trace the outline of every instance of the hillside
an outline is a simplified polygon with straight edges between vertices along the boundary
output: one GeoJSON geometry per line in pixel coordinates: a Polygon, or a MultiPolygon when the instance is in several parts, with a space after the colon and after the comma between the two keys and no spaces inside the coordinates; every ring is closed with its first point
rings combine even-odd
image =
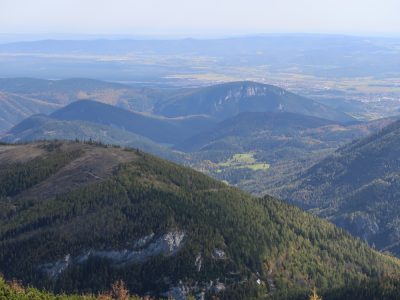
{"type": "Polygon", "coordinates": [[[345,122],[354,120],[352,117],[330,107],[307,98],[297,95],[275,86],[252,82],[245,81],[241,82],[233,82],[210,86],[189,91],[186,93],[173,96],[159,104],[154,108],[156,113],[170,117],[194,115],[208,115],[222,120],[236,115],[242,112],[289,112],[313,116],[338,121],[345,122]]]}
{"type": "Polygon", "coordinates": [[[325,119],[292,113],[282,112],[247,112],[228,119],[217,124],[211,130],[205,131],[186,140],[176,146],[179,150],[190,151],[222,150],[229,151],[233,150],[246,151],[260,150],[277,151],[282,151],[283,148],[297,148],[303,151],[309,151],[315,149],[330,148],[334,148],[349,142],[357,138],[371,134],[394,122],[397,118],[389,118],[376,120],[368,122],[361,122],[349,124],[342,124],[325,119]]]}
{"type": "MultiPolygon", "coordinates": [[[[187,151],[195,151],[207,149],[224,149],[229,150],[233,148],[251,149],[264,147],[260,144],[265,143],[264,149],[269,142],[270,147],[279,147],[279,141],[283,144],[287,144],[289,139],[295,139],[300,140],[302,135],[308,135],[308,144],[319,144],[312,140],[312,129],[321,128],[317,131],[323,136],[323,128],[330,125],[333,127],[340,127],[338,123],[324,119],[298,114],[283,112],[245,112],[221,122],[208,131],[199,134],[181,143],[178,147],[187,151]]],[[[345,130],[336,130],[340,133],[345,130]]],[[[316,137],[322,140],[324,138],[316,137]]],[[[299,141],[293,141],[294,144],[299,141]]]]}
{"type": "Polygon", "coordinates": [[[15,126],[5,134],[0,137],[0,141],[10,143],[20,143],[45,140],[65,140],[98,141],[107,144],[126,146],[139,149],[170,160],[177,161],[181,161],[181,155],[146,138],[128,131],[111,126],[103,125],[85,121],[66,121],[60,120],[44,115],[33,115],[15,126]]]}
{"type": "Polygon", "coordinates": [[[300,205],[311,208],[315,208],[315,213],[330,219],[353,234],[361,237],[381,250],[388,250],[400,256],[400,237],[398,229],[399,201],[400,183],[398,174],[400,169],[400,122],[396,122],[377,133],[362,139],[353,142],[339,149],[333,154],[312,167],[302,174],[290,185],[283,189],[282,196],[300,205]]]}
{"type": "Polygon", "coordinates": [[[97,80],[81,78],[76,78],[60,80],[49,80],[30,78],[0,78],[0,100],[2,104],[0,108],[0,132],[5,131],[30,116],[36,114],[48,114],[69,104],[78,100],[91,99],[133,111],[147,112],[151,112],[156,101],[159,101],[173,92],[173,89],[152,89],[144,87],[137,88],[127,85],[97,80]]]}
{"type": "Polygon", "coordinates": [[[51,114],[51,117],[60,120],[75,120],[86,121],[116,127],[142,136],[157,142],[169,144],[173,144],[209,128],[215,123],[212,119],[205,117],[169,118],[159,117],[137,113],[95,101],[84,100],[74,102],[67,106],[51,114]]]}
{"type": "Polygon", "coordinates": [[[377,279],[381,276],[400,272],[400,266],[397,260],[383,255],[368,248],[365,244],[329,223],[270,197],[256,198],[187,168],[183,168],[140,151],[78,143],[47,142],[23,145],[0,145],[0,269],[7,278],[17,278],[36,286],[49,288],[55,291],[94,292],[107,288],[114,280],[123,279],[132,292],[159,294],[169,291],[174,294],[217,294],[222,299],[243,299],[258,298],[268,293],[276,297],[308,293],[308,288],[315,285],[324,290],[339,288],[367,279],[377,279]]]}
{"type": "Polygon", "coordinates": [[[59,108],[62,106],[56,103],[51,103],[44,101],[40,99],[34,98],[28,96],[20,95],[12,93],[4,92],[0,90],[0,133],[4,132],[24,119],[34,114],[42,113],[45,114],[50,113],[59,108]]]}

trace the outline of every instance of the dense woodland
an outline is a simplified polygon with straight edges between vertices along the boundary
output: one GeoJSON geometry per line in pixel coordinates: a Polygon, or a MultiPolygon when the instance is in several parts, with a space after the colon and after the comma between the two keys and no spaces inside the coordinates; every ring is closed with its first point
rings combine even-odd
{"type": "MultiPolygon", "coordinates": [[[[40,143],[36,145],[46,151],[43,155],[25,163],[14,163],[7,166],[8,173],[22,180],[16,187],[2,187],[8,197],[1,198],[0,203],[6,209],[0,219],[0,269],[8,279],[17,278],[28,284],[58,292],[79,293],[98,293],[106,290],[112,282],[123,279],[131,292],[141,294],[151,291],[155,295],[165,292],[172,285],[181,280],[195,292],[195,281],[199,290],[204,283],[217,280],[226,286],[226,290],[216,295],[222,299],[254,299],[270,295],[277,297],[307,296],[311,287],[316,286],[323,291],[353,287],[368,279],[377,279],[390,274],[400,274],[400,265],[398,260],[371,250],[366,244],[327,222],[271,197],[256,198],[188,168],[184,168],[136,150],[129,150],[106,146],[70,143],[40,143]],[[62,259],[68,254],[74,257],[89,249],[108,250],[129,249],[129,243],[152,233],[157,236],[175,229],[183,230],[187,234],[183,248],[173,256],[156,256],[142,263],[131,264],[116,268],[108,260],[93,257],[84,263],[71,265],[54,280],[38,270],[37,266],[62,259]],[[48,198],[29,194],[30,186],[40,181],[45,182],[55,176],[59,168],[68,168],[78,156],[80,160],[89,159],[98,147],[117,155],[128,154],[132,161],[117,165],[109,177],[48,198]],[[225,259],[216,259],[213,255],[214,249],[221,249],[227,254],[225,259]],[[203,261],[199,271],[195,264],[196,256],[200,253],[203,261]],[[31,168],[40,161],[42,168],[31,168]]],[[[208,291],[207,297],[214,293],[208,291]]]]}
{"type": "Polygon", "coordinates": [[[312,208],[314,212],[329,219],[353,234],[362,238],[381,251],[388,251],[398,256],[400,254],[399,241],[400,234],[399,227],[399,210],[400,178],[398,174],[400,166],[400,122],[397,121],[378,132],[365,138],[354,141],[342,147],[301,174],[286,187],[282,187],[281,195],[284,199],[288,199],[300,206],[312,208]]]}

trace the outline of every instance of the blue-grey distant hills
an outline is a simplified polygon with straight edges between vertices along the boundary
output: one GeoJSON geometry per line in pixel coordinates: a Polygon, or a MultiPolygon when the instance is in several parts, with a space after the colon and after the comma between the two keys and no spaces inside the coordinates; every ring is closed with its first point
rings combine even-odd
{"type": "Polygon", "coordinates": [[[167,99],[155,107],[155,113],[169,117],[173,117],[193,115],[206,115],[214,117],[221,120],[231,117],[243,112],[289,112],[311,116],[343,122],[355,121],[352,117],[343,112],[312,100],[295,94],[275,86],[248,81],[233,82],[215,85],[207,87],[195,89],[183,94],[178,94],[167,99]]]}
{"type": "Polygon", "coordinates": [[[126,131],[135,133],[160,143],[172,144],[189,137],[206,129],[210,129],[215,121],[208,117],[204,116],[196,116],[177,118],[167,118],[147,115],[126,110],[110,105],[94,101],[86,100],[80,100],[72,103],[64,108],[52,113],[51,117],[61,120],[75,120],[92,122],[122,129],[126,131]]]}
{"type": "MultiPolygon", "coordinates": [[[[313,142],[312,135],[318,135],[319,140],[324,138],[328,141],[327,133],[329,126],[334,127],[340,127],[340,123],[321,118],[286,112],[245,112],[233,117],[220,122],[210,130],[205,131],[186,140],[179,144],[178,147],[187,151],[199,151],[208,149],[221,150],[251,151],[258,149],[266,150],[272,147],[287,146],[297,144],[298,147],[305,147],[307,143],[317,145],[322,143],[313,142]],[[304,141],[300,142],[303,137],[304,141]]],[[[347,130],[338,130],[339,134],[343,135],[347,130]]],[[[332,136],[331,141],[337,141],[332,136]]]]}
{"type": "Polygon", "coordinates": [[[253,82],[234,82],[205,87],[193,88],[164,88],[134,87],[129,85],[89,79],[76,78],[61,80],[48,80],[29,78],[5,78],[0,80],[0,132],[5,132],[29,116],[36,114],[49,114],[75,101],[96,99],[94,100],[131,111],[173,117],[179,117],[193,115],[202,115],[221,120],[234,116],[242,112],[290,112],[343,122],[352,121],[352,117],[340,110],[297,95],[277,87],[253,82]]]}
{"type": "Polygon", "coordinates": [[[99,141],[103,143],[133,147],[138,148],[174,161],[180,161],[182,156],[178,153],[169,149],[169,145],[173,145],[200,133],[204,130],[210,130],[217,122],[209,117],[199,116],[176,118],[169,118],[147,115],[130,111],[114,106],[91,100],[80,100],[72,103],[63,108],[56,111],[49,115],[37,114],[27,118],[0,136],[0,141],[13,143],[43,140],[88,140],[99,141]]]}
{"type": "Polygon", "coordinates": [[[76,78],[61,80],[49,80],[30,78],[0,78],[0,132],[6,131],[26,118],[35,114],[49,114],[75,101],[85,99],[96,99],[97,101],[124,108],[129,110],[150,111],[153,100],[151,93],[152,91],[148,89],[135,89],[127,85],[90,79],[76,78]]]}
{"type": "Polygon", "coordinates": [[[100,142],[107,144],[124,146],[136,148],[143,150],[170,160],[179,161],[181,157],[178,153],[171,150],[164,146],[138,134],[113,126],[101,124],[93,122],[77,120],[63,120],[40,114],[29,117],[14,127],[1,137],[0,141],[10,143],[21,143],[45,140],[74,140],[100,142]]]}

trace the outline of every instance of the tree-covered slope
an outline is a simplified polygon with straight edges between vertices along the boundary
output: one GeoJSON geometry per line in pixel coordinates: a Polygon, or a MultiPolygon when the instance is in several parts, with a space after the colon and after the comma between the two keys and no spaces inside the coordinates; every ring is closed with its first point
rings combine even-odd
{"type": "Polygon", "coordinates": [[[199,117],[177,118],[173,119],[147,115],[136,113],[123,109],[109,105],[94,101],[86,100],[77,101],[51,114],[51,117],[61,120],[75,120],[86,121],[115,127],[138,134],[157,142],[173,144],[209,128],[214,124],[214,121],[206,117],[199,117]]]}
{"type": "Polygon", "coordinates": [[[22,120],[34,114],[41,113],[50,113],[59,108],[61,108],[61,105],[54,103],[50,103],[37,98],[5,92],[0,90],[0,134],[13,126],[22,120]]]}
{"type": "Polygon", "coordinates": [[[177,94],[165,100],[155,107],[155,112],[170,117],[194,115],[207,115],[222,119],[232,117],[242,112],[280,112],[278,111],[290,112],[307,115],[344,122],[353,120],[353,118],[346,114],[335,109],[307,98],[297,95],[275,86],[252,82],[245,81],[241,82],[233,82],[210,86],[193,90],[186,93],[177,94]]]}
{"type": "Polygon", "coordinates": [[[112,126],[104,125],[91,122],[75,120],[68,121],[66,120],[60,120],[44,115],[33,115],[15,126],[6,133],[0,136],[0,141],[11,143],[20,143],[47,140],[64,140],[99,141],[105,144],[109,144],[133,147],[173,161],[181,161],[181,155],[149,139],[129,131],[112,126]]]}
{"type": "Polygon", "coordinates": [[[240,140],[242,140],[243,146],[247,145],[255,149],[251,145],[258,144],[260,149],[262,145],[261,140],[264,140],[264,144],[271,143],[272,145],[277,143],[277,140],[281,140],[285,143],[289,137],[299,137],[300,133],[306,130],[336,124],[335,122],[324,119],[291,113],[279,112],[245,112],[221,122],[208,131],[203,132],[181,143],[178,147],[188,151],[194,151],[208,148],[212,148],[230,150],[228,139],[236,139],[238,143],[232,142],[232,147],[240,146],[240,140]],[[227,145],[224,147],[218,147],[218,145],[227,145]]]}
{"type": "Polygon", "coordinates": [[[400,241],[399,226],[399,208],[400,182],[399,178],[400,162],[400,122],[395,122],[377,133],[370,136],[353,142],[339,149],[333,154],[310,168],[289,186],[285,190],[281,195],[301,205],[313,208],[320,215],[331,219],[336,223],[373,244],[381,250],[389,250],[399,256],[400,252],[399,245],[400,241]]]}
{"type": "Polygon", "coordinates": [[[7,278],[19,278],[24,282],[58,291],[81,292],[96,292],[108,288],[112,282],[122,278],[132,292],[162,294],[168,291],[173,294],[216,295],[224,299],[246,299],[263,297],[268,294],[278,297],[297,291],[301,294],[308,293],[309,287],[316,286],[324,290],[343,287],[365,279],[378,278],[386,274],[399,274],[400,266],[397,260],[376,252],[363,243],[331,224],[271,197],[255,198],[190,169],[181,167],[139,151],[79,143],[46,143],[0,146],[0,206],[0,269],[7,278]]]}
{"type": "Polygon", "coordinates": [[[0,107],[0,132],[5,131],[16,125],[24,119],[34,114],[48,114],[69,104],[75,101],[87,99],[95,99],[100,102],[123,108],[132,111],[137,111],[150,113],[153,109],[155,103],[166,97],[174,93],[175,89],[164,89],[141,87],[133,87],[128,85],[84,78],[75,78],[60,80],[50,80],[31,78],[0,78],[0,101],[2,104],[0,107]]]}
{"type": "Polygon", "coordinates": [[[36,114],[48,114],[66,105],[71,102],[86,96],[90,94],[98,96],[107,93],[110,99],[112,94],[110,91],[123,88],[122,85],[87,79],[51,80],[46,80],[30,78],[0,78],[0,132],[8,130],[26,118],[36,114]]]}
{"type": "Polygon", "coordinates": [[[341,144],[347,143],[361,136],[366,136],[381,129],[395,120],[394,118],[381,119],[368,122],[362,122],[351,124],[341,124],[337,122],[310,116],[292,113],[282,112],[246,112],[223,121],[214,126],[211,130],[205,131],[188,139],[177,145],[177,147],[187,151],[195,151],[211,149],[216,150],[225,150],[227,151],[237,149],[241,151],[259,150],[278,151],[290,147],[297,148],[307,151],[320,148],[334,148],[341,144]]]}

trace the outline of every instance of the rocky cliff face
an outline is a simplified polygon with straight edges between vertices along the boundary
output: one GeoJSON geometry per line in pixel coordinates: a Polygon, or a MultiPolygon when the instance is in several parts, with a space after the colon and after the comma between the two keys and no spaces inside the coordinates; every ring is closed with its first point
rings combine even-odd
{"type": "Polygon", "coordinates": [[[183,246],[186,233],[182,231],[174,230],[157,237],[152,233],[133,242],[131,249],[113,250],[97,250],[91,249],[80,255],[74,256],[74,257],[67,253],[64,258],[57,261],[44,264],[38,266],[37,269],[42,272],[46,273],[50,278],[55,279],[65,271],[69,267],[73,265],[82,264],[86,262],[91,258],[96,258],[107,259],[113,265],[117,267],[122,267],[128,264],[135,263],[142,263],[154,256],[163,255],[168,256],[176,254],[183,246]]]}

